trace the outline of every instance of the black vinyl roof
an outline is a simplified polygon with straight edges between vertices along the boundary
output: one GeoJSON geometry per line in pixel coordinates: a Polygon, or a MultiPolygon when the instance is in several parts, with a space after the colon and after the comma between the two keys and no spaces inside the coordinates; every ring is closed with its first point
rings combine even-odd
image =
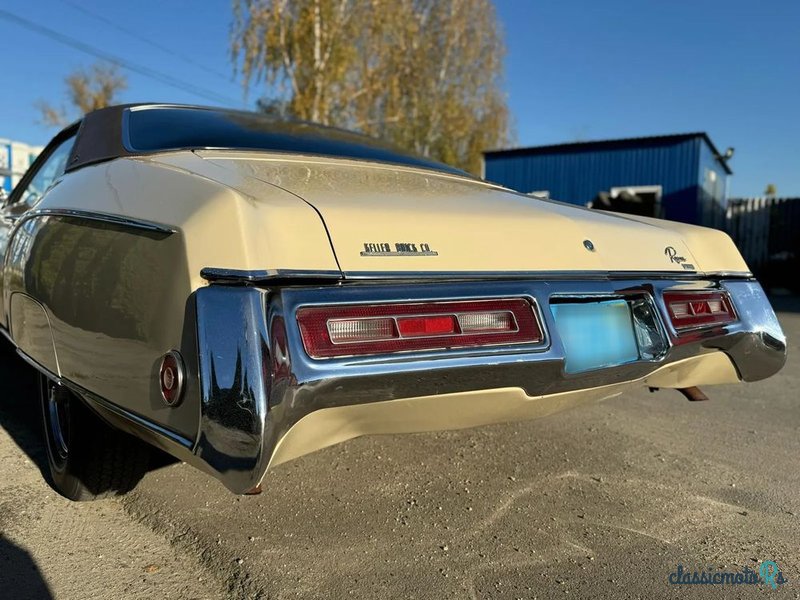
{"type": "Polygon", "coordinates": [[[706,132],[691,132],[687,133],[600,140],[581,142],[573,142],[549,145],[503,149],[497,149],[484,152],[484,156],[488,158],[508,156],[530,156],[547,154],[604,150],[635,148],[652,145],[666,145],[683,142],[691,139],[700,138],[705,141],[728,174],[733,174],[724,157],[717,149],[706,132]]]}
{"type": "Polygon", "coordinates": [[[431,160],[406,153],[376,139],[353,132],[301,121],[281,120],[259,113],[198,106],[159,104],[131,104],[105,108],[87,114],[78,125],[78,133],[66,171],[74,171],[84,166],[120,157],[141,155],[178,150],[207,149],[231,149],[327,156],[374,161],[438,170],[453,174],[466,175],[463,171],[431,160]]]}

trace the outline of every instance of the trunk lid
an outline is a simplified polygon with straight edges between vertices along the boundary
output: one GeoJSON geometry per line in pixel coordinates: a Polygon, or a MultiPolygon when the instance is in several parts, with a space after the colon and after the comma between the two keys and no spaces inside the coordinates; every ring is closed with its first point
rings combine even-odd
{"type": "Polygon", "coordinates": [[[426,170],[334,159],[201,151],[196,154],[222,167],[235,170],[239,176],[252,177],[296,194],[317,210],[325,224],[340,268],[346,276],[366,273],[501,272],[517,271],[666,272],[686,273],[702,269],[680,230],[560,203],[540,200],[485,183],[426,170]]]}

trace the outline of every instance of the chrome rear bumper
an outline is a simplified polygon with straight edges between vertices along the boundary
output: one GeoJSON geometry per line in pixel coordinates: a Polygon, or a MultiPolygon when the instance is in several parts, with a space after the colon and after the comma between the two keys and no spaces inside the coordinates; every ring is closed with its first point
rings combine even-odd
{"type": "Polygon", "coordinates": [[[763,379],[777,372],[785,363],[786,341],[773,311],[759,283],[751,280],[625,280],[593,281],[479,281],[454,283],[349,285],[268,289],[214,285],[196,292],[198,366],[200,383],[201,420],[190,460],[216,476],[232,491],[242,493],[258,487],[286,431],[305,417],[320,409],[501,388],[520,388],[528,396],[544,396],[641,380],[664,366],[706,353],[725,352],[744,381],[763,379]],[[548,334],[546,343],[537,346],[501,347],[382,356],[313,360],[305,354],[294,316],[299,307],[314,304],[466,299],[523,296],[533,300],[548,334]],[[598,297],[642,298],[656,311],[652,315],[666,342],[662,352],[651,359],[579,374],[564,373],[564,351],[549,308],[553,298],[598,297]],[[691,342],[675,344],[675,332],[664,316],[662,292],[677,289],[724,289],[731,295],[738,317],[736,323],[696,331],[691,342]]]}

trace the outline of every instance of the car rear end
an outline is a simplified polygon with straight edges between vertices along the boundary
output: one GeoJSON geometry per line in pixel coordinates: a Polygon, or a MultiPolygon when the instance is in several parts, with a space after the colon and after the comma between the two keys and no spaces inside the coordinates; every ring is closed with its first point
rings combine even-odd
{"type": "MultiPolygon", "coordinates": [[[[769,302],[728,236],[721,232],[680,224],[604,213],[531,198],[456,174],[409,166],[340,158],[243,151],[201,150],[152,158],[152,163],[199,175],[229,189],[236,203],[221,199],[213,205],[220,220],[239,214],[239,225],[227,231],[242,249],[242,259],[204,263],[204,282],[193,293],[200,409],[199,430],[187,460],[212,473],[236,493],[257,491],[269,467],[359,435],[453,429],[544,416],[576,405],[617,395],[632,385],[690,390],[699,386],[763,379],[778,371],[785,361],[785,340],[769,302]]],[[[182,229],[190,257],[208,256],[209,238],[194,231],[194,218],[182,229]]]]}
{"type": "Polygon", "coordinates": [[[268,467],[332,444],[365,434],[453,429],[544,416],[581,403],[611,397],[634,385],[676,389],[762,379],[776,373],[785,361],[785,339],[762,288],[752,278],[636,277],[527,278],[514,276],[452,281],[393,279],[307,280],[307,275],[275,274],[245,287],[215,279],[213,270],[205,274],[213,284],[197,292],[198,339],[203,417],[197,455],[217,464],[220,479],[236,492],[257,489],[268,467]]]}

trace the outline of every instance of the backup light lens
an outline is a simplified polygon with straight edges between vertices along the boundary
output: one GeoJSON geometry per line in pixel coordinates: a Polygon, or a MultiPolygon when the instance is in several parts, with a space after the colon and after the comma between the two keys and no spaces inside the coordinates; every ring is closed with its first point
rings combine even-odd
{"type": "Polygon", "coordinates": [[[512,331],[516,328],[516,324],[513,313],[509,312],[489,312],[487,313],[471,313],[459,315],[459,322],[463,331],[468,332],[512,331]]]}
{"type": "Polygon", "coordinates": [[[305,350],[312,358],[324,358],[365,355],[539,342],[543,340],[542,330],[531,304],[526,298],[471,301],[318,306],[299,308],[297,318],[305,350]]]}
{"type": "Polygon", "coordinates": [[[380,340],[391,339],[397,337],[397,331],[394,320],[390,318],[376,318],[372,319],[346,319],[330,320],[328,323],[328,329],[332,343],[343,343],[374,340],[380,340]]]}
{"type": "Polygon", "coordinates": [[[700,327],[719,325],[735,321],[736,317],[732,304],[728,295],[722,292],[665,292],[663,296],[671,322],[677,331],[700,327]]]}

